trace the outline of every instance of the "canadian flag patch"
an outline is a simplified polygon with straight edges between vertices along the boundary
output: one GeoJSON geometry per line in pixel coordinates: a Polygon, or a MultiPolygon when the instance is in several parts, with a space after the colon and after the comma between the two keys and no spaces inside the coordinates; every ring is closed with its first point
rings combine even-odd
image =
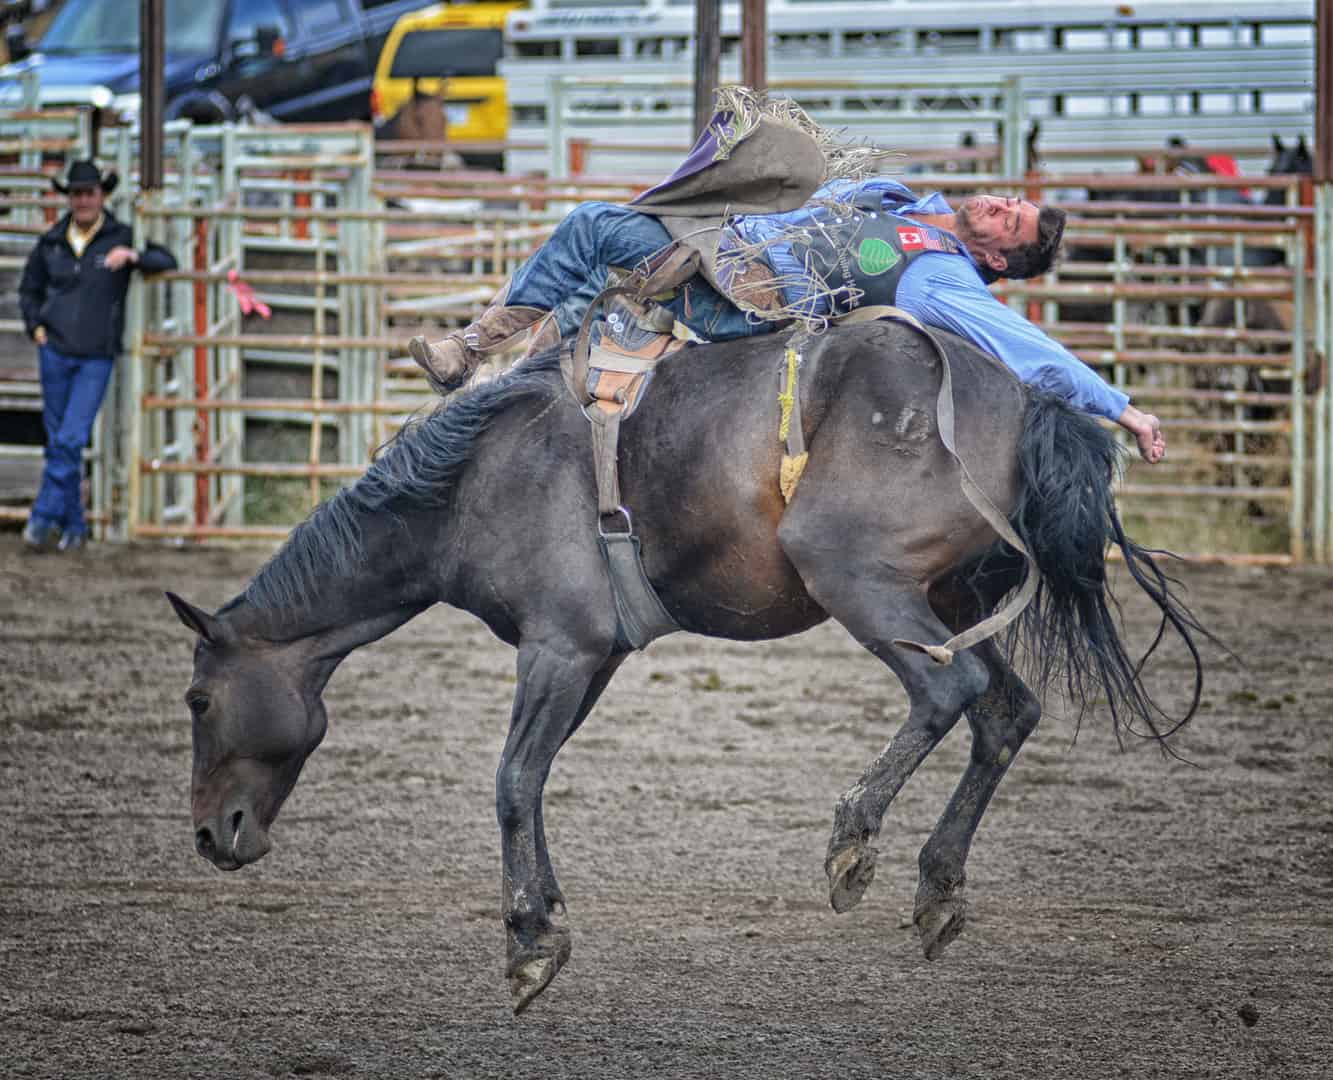
{"type": "Polygon", "coordinates": [[[921,229],[912,227],[899,226],[896,230],[903,251],[915,251],[924,250],[926,245],[925,236],[921,229]]]}

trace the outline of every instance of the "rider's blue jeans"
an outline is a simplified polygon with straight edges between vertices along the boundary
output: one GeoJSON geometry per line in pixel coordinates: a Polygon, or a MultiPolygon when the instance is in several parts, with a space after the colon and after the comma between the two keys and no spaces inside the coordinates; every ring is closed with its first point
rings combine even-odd
{"type": "Polygon", "coordinates": [[[66,356],[49,346],[39,346],[44,425],[46,430],[45,463],[40,488],[30,516],[39,529],[58,527],[65,536],[85,535],[87,531],[81,496],[82,452],[89,440],[95,418],[104,398],[112,369],[112,358],[86,358],[66,356]]]}
{"type": "MultiPolygon", "coordinates": [[[[640,262],[662,252],[671,242],[671,236],[658,220],[625,207],[601,202],[589,202],[577,206],[557,227],[553,234],[515,274],[506,303],[554,312],[562,338],[576,332],[591,301],[605,288],[609,268],[633,269],[640,262]]],[[[752,322],[701,277],[695,277],[666,305],[681,322],[709,341],[729,340],[772,331],[773,324],[752,322]]]]}

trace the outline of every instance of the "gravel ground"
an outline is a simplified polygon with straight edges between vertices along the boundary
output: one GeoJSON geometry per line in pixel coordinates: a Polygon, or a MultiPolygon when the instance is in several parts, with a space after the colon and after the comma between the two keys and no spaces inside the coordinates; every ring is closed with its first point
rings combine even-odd
{"type": "MultiPolygon", "coordinates": [[[[970,925],[939,962],[923,959],[910,921],[918,852],[967,759],[965,724],[926,762],[885,819],[877,878],[860,907],[840,917],[829,909],[822,865],[833,805],[905,717],[905,697],[889,675],[834,625],[777,643],[745,645],[674,635],[628,663],[584,729],[560,755],[548,786],[547,828],[574,935],[574,956],[540,1001],[515,1020],[504,982],[493,778],[513,688],[513,654],[469,616],[439,608],[347,660],[327,690],[331,729],[273,830],[274,851],[255,867],[223,875],[194,855],[188,804],[189,728],[183,703],[193,644],[161,596],[167,587],[210,609],[240,590],[265,553],[97,547],[80,560],[25,556],[14,533],[0,535],[0,782],[10,821],[0,842],[0,1076],[81,1077],[791,1078],[1313,1078],[1330,1076],[1333,945],[1333,679],[1328,670],[1333,574],[1189,567],[1183,572],[1195,610],[1244,663],[1210,650],[1205,708],[1175,744],[1187,764],[1133,742],[1122,752],[1101,713],[1076,724],[1055,702],[1014,767],[980,829],[969,866],[970,925]]],[[[1179,708],[1189,688],[1185,659],[1173,653],[1154,668],[1159,694],[1179,708]]],[[[1126,592],[1129,629],[1142,642],[1153,628],[1148,611],[1126,592]]]]}

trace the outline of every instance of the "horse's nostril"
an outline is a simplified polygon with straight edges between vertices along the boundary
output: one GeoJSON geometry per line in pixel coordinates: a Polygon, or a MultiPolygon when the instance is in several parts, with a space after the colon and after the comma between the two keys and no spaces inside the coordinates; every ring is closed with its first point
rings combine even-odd
{"type": "Polygon", "coordinates": [[[213,836],[209,828],[205,826],[196,830],[196,849],[201,856],[211,860],[216,850],[213,836]]]}
{"type": "Polygon", "coordinates": [[[243,811],[238,810],[231,816],[231,827],[232,831],[231,838],[231,845],[233,852],[235,851],[241,830],[243,818],[243,811]]]}

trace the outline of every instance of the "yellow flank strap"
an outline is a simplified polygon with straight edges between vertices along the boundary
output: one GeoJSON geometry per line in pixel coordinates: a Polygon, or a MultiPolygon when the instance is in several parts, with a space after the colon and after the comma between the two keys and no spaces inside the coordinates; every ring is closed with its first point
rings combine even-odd
{"type": "Polygon", "coordinates": [[[779,431],[779,438],[785,441],[788,437],[790,430],[790,422],[795,399],[797,380],[797,372],[800,356],[795,348],[788,346],[785,351],[785,358],[787,366],[786,382],[783,390],[779,395],[779,400],[782,410],[779,431]]]}

